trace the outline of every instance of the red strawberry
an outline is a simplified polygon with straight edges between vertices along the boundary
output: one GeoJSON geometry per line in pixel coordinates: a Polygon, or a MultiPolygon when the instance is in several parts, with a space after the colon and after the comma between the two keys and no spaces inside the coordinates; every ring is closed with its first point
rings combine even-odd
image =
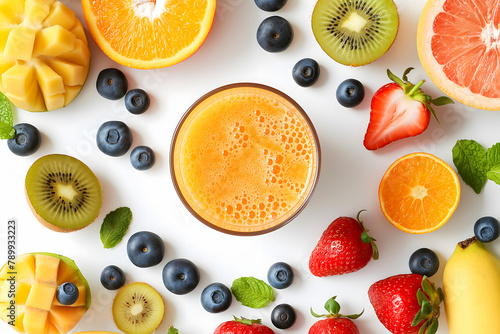
{"type": "Polygon", "coordinates": [[[393,334],[414,334],[419,333],[432,334],[436,332],[438,327],[438,318],[440,314],[440,304],[443,299],[443,294],[441,288],[436,289],[434,285],[424,276],[417,274],[402,274],[389,277],[375,283],[369,288],[368,295],[371,303],[380,322],[393,334]]]}
{"type": "Polygon", "coordinates": [[[378,259],[378,251],[373,239],[368,234],[363,224],[359,219],[360,211],[357,216],[357,220],[350,217],[340,217],[333,221],[323,233],[318,243],[312,252],[309,261],[309,268],[312,274],[320,277],[334,275],[340,275],[357,271],[366,266],[371,258],[378,259]]]}
{"type": "Polygon", "coordinates": [[[423,91],[420,87],[425,81],[424,79],[415,85],[407,80],[407,74],[414,68],[408,68],[403,75],[403,81],[388,70],[387,71],[389,78],[394,82],[382,86],[374,95],[371,102],[370,120],[364,140],[364,146],[369,150],[375,150],[397,140],[421,134],[428,127],[431,112],[436,118],[436,116],[430,104],[433,104],[438,106],[454,102],[451,99],[445,96],[433,99],[423,91]]]}
{"type": "Polygon", "coordinates": [[[308,334],[328,334],[332,333],[339,334],[359,334],[358,328],[354,322],[350,319],[357,319],[364,312],[354,315],[343,315],[339,314],[340,306],[336,300],[335,301],[336,297],[333,297],[325,303],[325,308],[329,313],[325,315],[319,315],[313,312],[311,307],[311,312],[313,316],[318,317],[325,317],[325,319],[317,321],[313,324],[309,330],[308,334]]]}
{"type": "Polygon", "coordinates": [[[261,320],[251,320],[243,318],[238,318],[234,317],[234,320],[228,321],[221,324],[215,329],[214,334],[274,334],[273,330],[266,326],[261,324],[261,320]]]}

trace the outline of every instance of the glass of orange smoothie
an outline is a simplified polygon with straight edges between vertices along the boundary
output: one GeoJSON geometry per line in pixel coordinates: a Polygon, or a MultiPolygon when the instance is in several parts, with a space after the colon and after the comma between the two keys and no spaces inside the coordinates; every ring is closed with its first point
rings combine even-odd
{"type": "Polygon", "coordinates": [[[318,179],[320,168],[320,147],[316,132],[309,118],[300,106],[284,93],[264,85],[249,83],[241,83],[221,87],[203,96],[190,107],[181,120],[173,137],[170,159],[170,168],[174,186],[181,200],[189,211],[200,221],[217,230],[236,235],[254,235],[273,231],[289,222],[298,215],[309,201],[318,179]]]}

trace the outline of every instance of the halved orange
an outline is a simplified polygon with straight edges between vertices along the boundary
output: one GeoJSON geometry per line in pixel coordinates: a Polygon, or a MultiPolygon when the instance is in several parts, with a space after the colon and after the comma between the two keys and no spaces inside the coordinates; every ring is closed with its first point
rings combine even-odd
{"type": "Polygon", "coordinates": [[[214,19],[216,8],[216,0],[82,0],[83,13],[90,32],[99,47],[112,59],[120,64],[130,67],[144,69],[149,69],[165,67],[178,63],[196,52],[203,43],[211,29],[214,19]]]}
{"type": "Polygon", "coordinates": [[[454,99],[464,104],[475,108],[489,110],[500,110],[500,2],[496,0],[429,0],[426,4],[420,17],[417,33],[417,44],[419,57],[426,72],[432,81],[445,93],[454,99]]]}
{"type": "Polygon", "coordinates": [[[400,230],[414,234],[419,234],[431,232],[443,226],[453,213],[458,205],[461,191],[458,176],[450,166],[440,159],[429,153],[418,152],[406,155],[396,160],[386,171],[380,183],[379,190],[380,207],[387,220],[400,230]]]}

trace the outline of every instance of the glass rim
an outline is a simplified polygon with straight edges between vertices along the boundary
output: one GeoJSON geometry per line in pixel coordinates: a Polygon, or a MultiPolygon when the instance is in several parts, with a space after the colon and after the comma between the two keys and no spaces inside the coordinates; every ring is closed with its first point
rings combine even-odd
{"type": "Polygon", "coordinates": [[[293,99],[288,95],[277,89],[263,84],[248,82],[240,82],[238,83],[227,84],[211,90],[204,94],[193,103],[181,117],[174,131],[170,145],[169,162],[170,175],[175,190],[179,198],[187,210],[198,220],[207,226],[213,229],[230,235],[245,236],[252,236],[266,234],[276,230],[286,225],[294,219],[305,209],[311,198],[317,185],[320,173],[322,156],[320,144],[317,132],[310,118],[301,106],[293,99]],[[231,230],[218,226],[204,218],[189,204],[179,186],[175,173],[175,166],[174,159],[175,147],[179,133],[183,126],[185,121],[197,106],[213,95],[217,93],[235,88],[245,88],[243,87],[255,88],[265,90],[275,94],[283,98],[295,108],[304,119],[308,126],[315,144],[316,156],[317,161],[312,176],[311,186],[307,194],[298,208],[289,216],[281,222],[271,227],[256,231],[239,231],[231,230]]]}

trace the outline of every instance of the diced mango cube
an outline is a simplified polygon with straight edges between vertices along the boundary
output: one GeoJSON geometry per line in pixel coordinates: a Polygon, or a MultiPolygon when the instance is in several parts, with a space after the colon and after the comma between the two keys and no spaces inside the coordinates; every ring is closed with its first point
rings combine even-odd
{"type": "Polygon", "coordinates": [[[63,79],[60,75],[49,66],[45,63],[37,62],[35,66],[36,72],[36,76],[41,90],[45,97],[64,93],[65,89],[63,79]]]}
{"type": "Polygon", "coordinates": [[[11,0],[5,1],[5,0],[0,2],[0,23],[10,25],[20,24],[23,20],[24,6],[24,1],[15,0],[11,0]]]}
{"type": "Polygon", "coordinates": [[[24,96],[29,90],[32,84],[35,79],[35,71],[32,65],[24,64],[16,64],[2,74],[2,83],[5,90],[13,95],[24,96]]]}
{"type": "Polygon", "coordinates": [[[50,96],[44,96],[45,105],[48,110],[54,110],[62,108],[65,106],[65,97],[64,93],[60,93],[62,94],[58,94],[50,96]]]}
{"type": "Polygon", "coordinates": [[[17,284],[17,288],[15,298],[16,304],[20,305],[24,305],[26,302],[30,292],[32,284],[20,281],[18,281],[17,284]]]}
{"type": "Polygon", "coordinates": [[[50,286],[40,283],[35,282],[32,286],[30,292],[26,301],[26,307],[32,307],[48,311],[51,309],[52,302],[54,298],[56,291],[56,286],[50,286]]]}
{"type": "Polygon", "coordinates": [[[57,286],[57,276],[60,259],[49,255],[40,254],[36,254],[35,271],[36,276],[35,277],[36,282],[42,283],[48,285],[57,286]]]}
{"type": "Polygon", "coordinates": [[[86,44],[88,44],[88,42],[84,28],[80,21],[76,20],[75,24],[70,30],[76,37],[76,38],[81,40],[82,41],[86,44]]]}
{"type": "Polygon", "coordinates": [[[37,90],[31,90],[35,92],[26,96],[19,96],[11,94],[8,92],[5,93],[5,95],[13,104],[22,109],[36,112],[41,111],[46,111],[43,95],[38,88],[38,83],[34,82],[33,86],[37,90]]]}
{"type": "Polygon", "coordinates": [[[36,34],[36,39],[34,42],[34,54],[38,56],[39,55],[51,56],[55,57],[63,54],[69,52],[74,49],[76,38],[71,32],[67,30],[60,26],[57,25],[45,28],[44,28],[36,34]]]}
{"type": "Polygon", "coordinates": [[[86,307],[71,307],[57,306],[53,306],[49,312],[49,321],[62,333],[66,333],[73,329],[86,312],[86,307]]]}
{"type": "Polygon", "coordinates": [[[90,60],[90,51],[88,45],[81,40],[76,38],[74,49],[64,54],[60,55],[60,59],[63,59],[73,63],[85,66],[89,66],[90,60]]]}
{"type": "Polygon", "coordinates": [[[0,26],[0,54],[2,54],[4,52],[8,37],[13,28],[12,26],[0,26]]]}
{"type": "Polygon", "coordinates": [[[35,308],[26,308],[23,323],[26,334],[46,334],[47,323],[48,317],[48,311],[42,310],[35,308]]]}
{"type": "Polygon", "coordinates": [[[8,303],[14,300],[16,304],[21,304],[19,305],[25,304],[27,298],[29,294],[31,287],[31,283],[26,283],[21,281],[11,280],[3,280],[0,286],[0,302],[8,303]]]}
{"type": "Polygon", "coordinates": [[[10,300],[14,297],[13,293],[15,292],[15,280],[13,281],[7,280],[3,280],[5,281],[1,281],[0,288],[0,302],[6,303],[10,303],[10,300]],[[14,284],[12,287],[12,283],[14,284]]]}
{"type": "Polygon", "coordinates": [[[18,305],[13,306],[9,303],[0,303],[0,317],[4,322],[9,323],[13,322],[13,326],[11,325],[12,328],[21,333],[25,333],[23,322],[25,311],[25,307],[23,304],[22,306],[18,305]]]}
{"type": "Polygon", "coordinates": [[[47,17],[50,11],[51,7],[55,0],[26,0],[25,20],[35,25],[41,24],[43,20],[47,17]]]}
{"type": "MultiPolygon", "coordinates": [[[[47,322],[47,330],[46,334],[61,334],[57,328],[50,322],[47,322]]],[[[85,334],[89,334],[91,333],[87,333],[85,334]]]]}
{"type": "Polygon", "coordinates": [[[66,87],[65,98],[65,106],[67,105],[74,100],[81,90],[83,86],[79,85],[77,86],[68,86],[66,87]]]}
{"type": "Polygon", "coordinates": [[[84,66],[76,64],[64,60],[53,58],[48,61],[49,66],[61,77],[63,82],[65,86],[69,86],[82,85],[85,83],[87,72],[84,66]]]}
{"type": "Polygon", "coordinates": [[[42,27],[47,27],[57,25],[61,26],[65,29],[69,30],[75,25],[76,19],[74,12],[70,9],[61,3],[62,2],[56,1],[52,7],[50,12],[47,16],[42,23],[42,27]]]}
{"type": "Polygon", "coordinates": [[[4,58],[16,59],[28,61],[32,58],[33,50],[35,44],[35,40],[37,35],[38,29],[27,25],[22,24],[14,27],[10,32],[6,42],[3,54],[4,58]]]}

